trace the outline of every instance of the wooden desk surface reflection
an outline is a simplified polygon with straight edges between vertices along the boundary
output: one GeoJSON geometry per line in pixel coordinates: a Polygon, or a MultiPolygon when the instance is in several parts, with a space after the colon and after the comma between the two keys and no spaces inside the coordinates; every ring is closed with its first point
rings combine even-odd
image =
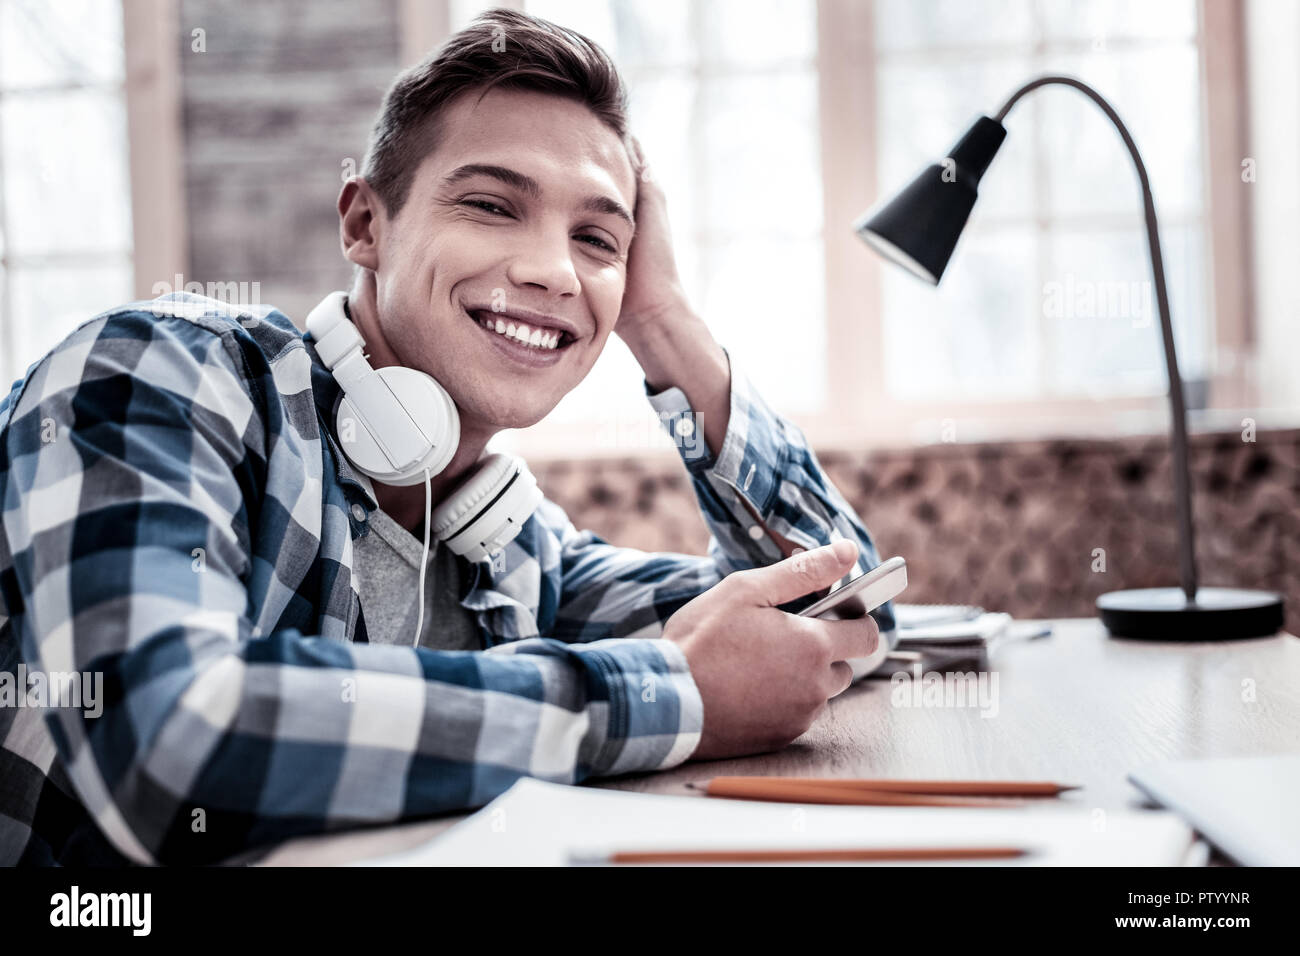
{"type": "MultiPolygon", "coordinates": [[[[731,774],[864,777],[1033,779],[1084,785],[1057,799],[1092,809],[1142,806],[1141,794],[1124,779],[1131,769],[1160,760],[1259,755],[1300,751],[1300,640],[1288,635],[1244,641],[1183,644],[1142,642],[1109,638],[1098,621],[1083,619],[1054,622],[1053,636],[1011,643],[993,652],[990,675],[996,675],[995,707],[977,708],[894,706],[888,680],[862,681],[836,699],[808,732],[781,752],[737,759],[688,763],[668,771],[600,780],[594,786],[704,798],[685,784],[731,774]]],[[[271,865],[332,865],[414,847],[463,818],[451,815],[417,823],[287,841],[259,861],[271,865]]]]}

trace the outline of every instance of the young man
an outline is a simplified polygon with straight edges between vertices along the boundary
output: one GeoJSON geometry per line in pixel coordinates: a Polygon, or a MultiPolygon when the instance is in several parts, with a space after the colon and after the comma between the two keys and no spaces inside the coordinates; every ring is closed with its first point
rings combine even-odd
{"type": "Polygon", "coordinates": [[[852,679],[847,660],[868,655],[893,622],[888,606],[864,621],[823,622],[782,610],[878,559],[866,530],[823,473],[799,432],[764,406],[684,299],[670,249],[665,200],[626,130],[622,82],[604,52],[580,36],[518,13],[493,10],[398,80],[384,102],[363,171],[339,195],[343,253],[357,268],[347,307],[375,367],[405,366],[429,373],[454,399],[462,427],[453,461],[431,481],[438,502],[474,469],[494,432],[537,423],[586,375],[615,328],[641,363],[650,401],[679,436],[699,422],[706,447],[686,461],[713,537],[708,558],[618,549],[574,527],[556,505],[544,501],[501,555],[471,564],[439,550],[430,564],[431,612],[418,648],[401,624],[413,617],[426,488],[369,481],[350,466],[334,424],[340,391],[311,340],[274,309],[239,311],[184,293],[110,310],[83,325],[17,383],[0,408],[0,677],[10,676],[10,697],[0,696],[0,863],[218,861],[293,836],[480,806],[526,774],[564,782],[773,749],[795,739],[852,679]],[[37,675],[93,675],[99,700],[30,705],[37,675]]]}

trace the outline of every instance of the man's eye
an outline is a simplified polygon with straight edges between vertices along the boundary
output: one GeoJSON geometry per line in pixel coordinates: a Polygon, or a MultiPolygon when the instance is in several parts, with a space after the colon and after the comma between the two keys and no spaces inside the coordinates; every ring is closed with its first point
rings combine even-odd
{"type": "MultiPolygon", "coordinates": [[[[509,212],[498,205],[486,200],[468,199],[461,201],[461,205],[469,206],[480,209],[491,214],[509,216],[509,212]]],[[[576,237],[580,240],[586,241],[603,250],[612,253],[617,251],[614,247],[599,237],[594,235],[587,234],[576,237]]]]}
{"type": "Polygon", "coordinates": [[[493,214],[510,215],[503,208],[495,204],[485,200],[477,200],[471,199],[462,201],[462,205],[466,205],[482,209],[493,214]]]}
{"type": "Polygon", "coordinates": [[[591,240],[600,248],[611,253],[616,251],[611,245],[598,237],[593,235],[588,234],[576,237],[581,240],[591,240]]]}

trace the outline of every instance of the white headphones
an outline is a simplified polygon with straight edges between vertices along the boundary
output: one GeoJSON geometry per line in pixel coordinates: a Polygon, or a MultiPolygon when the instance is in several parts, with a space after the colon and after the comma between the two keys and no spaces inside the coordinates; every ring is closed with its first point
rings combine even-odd
{"type": "Polygon", "coordinates": [[[426,373],[399,365],[373,370],[362,351],[364,341],[346,312],[346,292],[333,292],[310,312],[306,328],[325,367],[331,371],[344,392],[336,414],[336,430],[346,458],[361,472],[386,484],[404,486],[426,481],[426,552],[428,531],[457,554],[475,563],[500,550],[517,535],[544,497],[523,460],[500,453],[486,456],[477,469],[429,515],[428,479],[445,469],[456,451],[460,433],[458,411],[446,390],[426,373]]]}

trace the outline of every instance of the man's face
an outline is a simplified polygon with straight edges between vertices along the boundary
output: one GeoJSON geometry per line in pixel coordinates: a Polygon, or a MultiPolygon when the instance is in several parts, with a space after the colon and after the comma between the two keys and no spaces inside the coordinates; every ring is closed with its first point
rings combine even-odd
{"type": "Polygon", "coordinates": [[[601,352],[620,310],[634,225],[617,213],[635,209],[636,176],[619,137],[582,104],[540,93],[494,89],[479,101],[477,90],[454,99],[443,112],[436,147],[417,168],[407,200],[396,217],[378,222],[377,313],[383,336],[401,364],[429,373],[448,390],[460,409],[463,424],[492,429],[526,427],[541,419],[586,376],[601,352]]]}

